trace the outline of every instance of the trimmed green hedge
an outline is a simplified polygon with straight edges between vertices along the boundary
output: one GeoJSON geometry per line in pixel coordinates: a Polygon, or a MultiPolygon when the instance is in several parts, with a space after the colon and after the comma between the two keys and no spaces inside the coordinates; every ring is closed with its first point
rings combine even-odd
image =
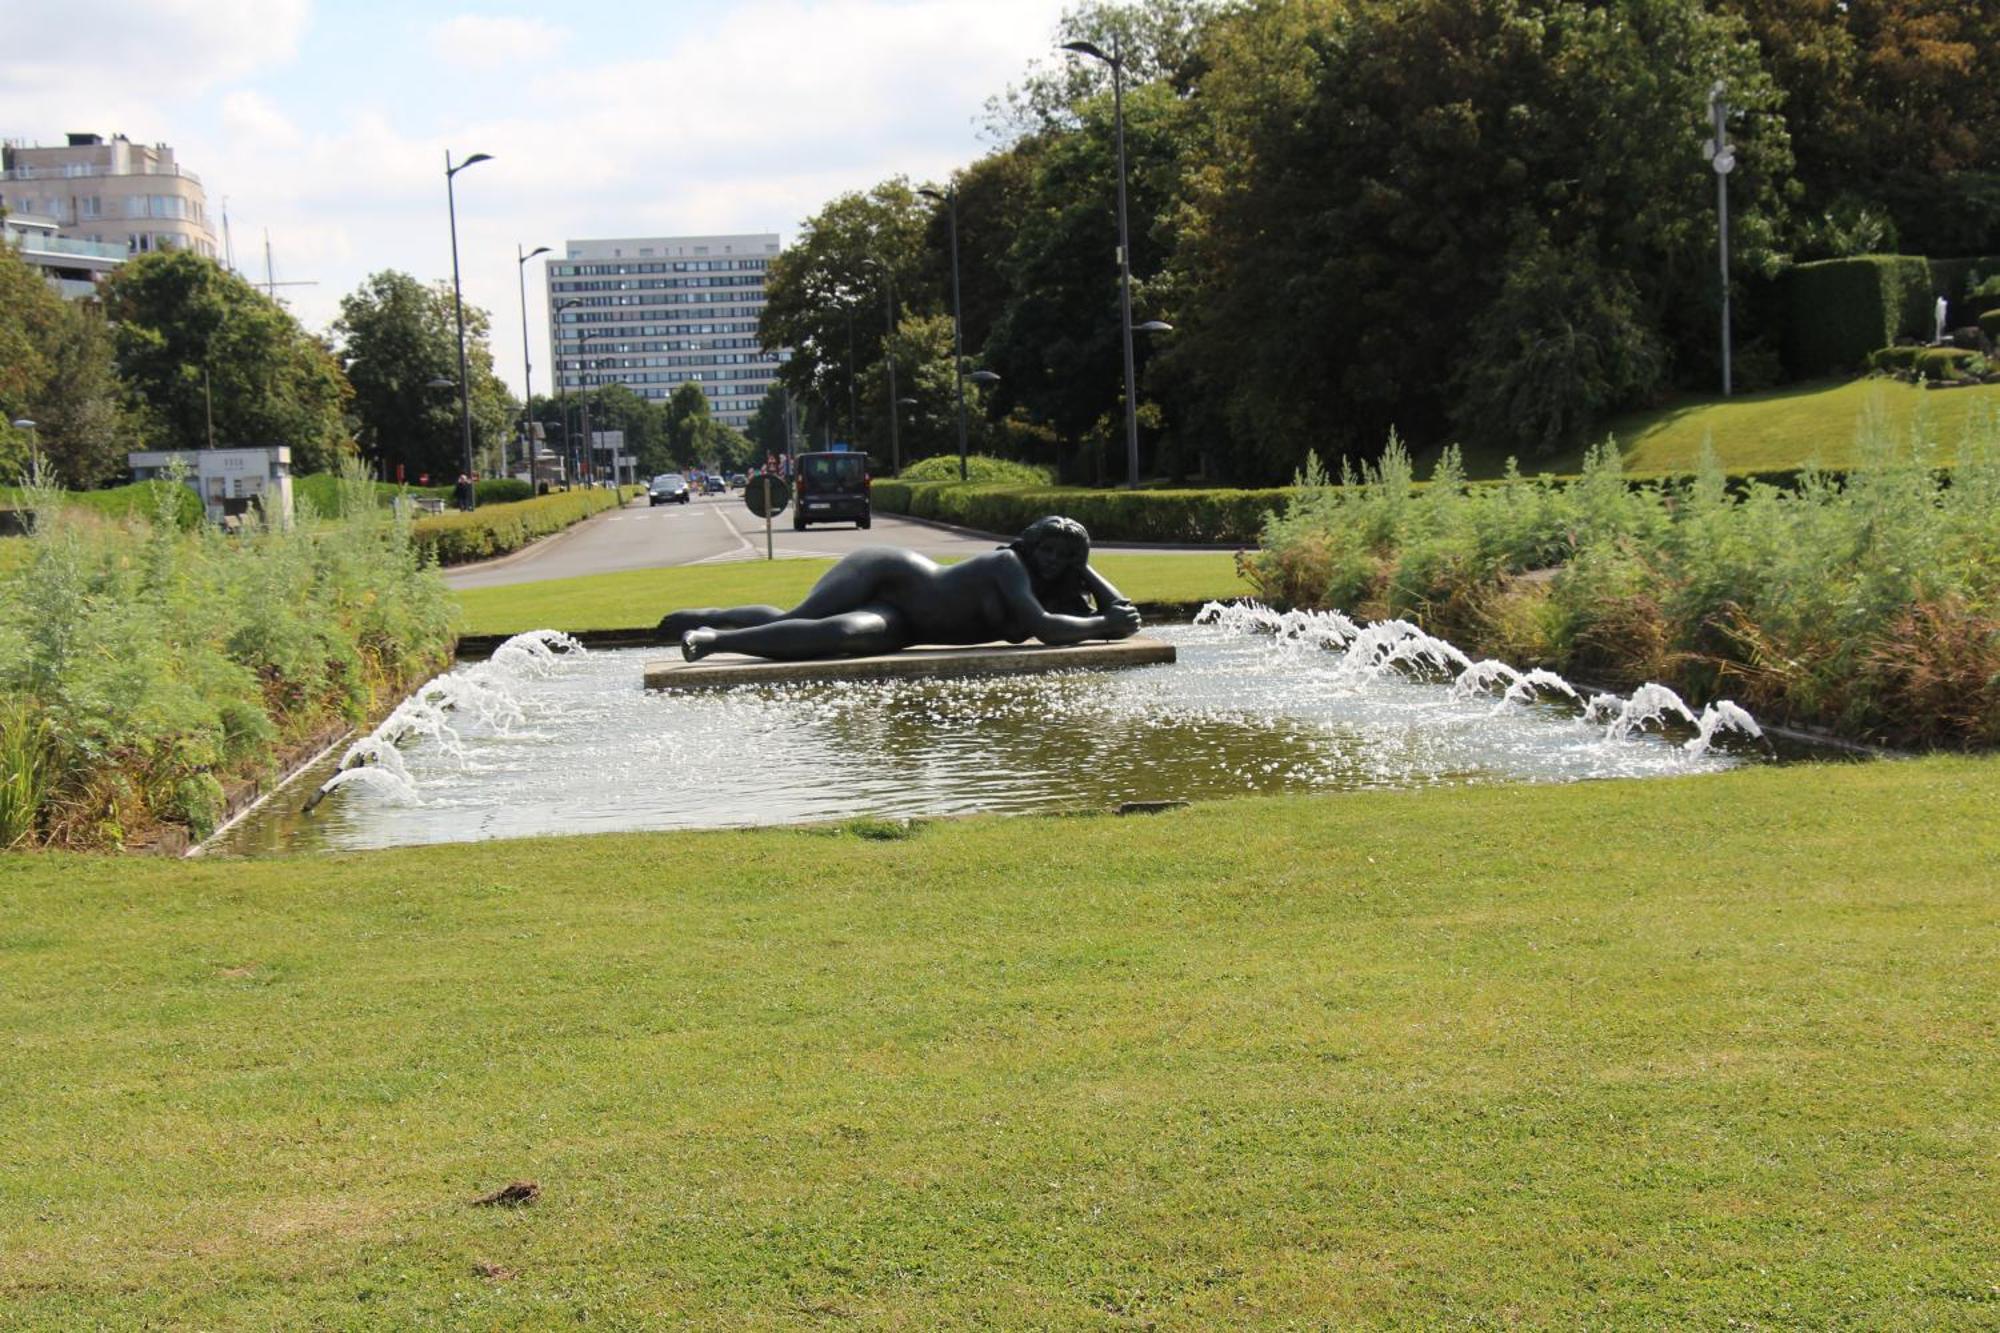
{"type": "Polygon", "coordinates": [[[1972,323],[1975,314],[1989,306],[2000,305],[2000,300],[1992,297],[1981,299],[1975,297],[1970,280],[1975,273],[1985,280],[2000,272],[2000,257],[1981,256],[1957,258],[1933,258],[1929,261],[1934,295],[1945,297],[1951,304],[1950,323],[1959,328],[1972,323]]]}
{"type": "Polygon", "coordinates": [[[471,513],[452,512],[420,518],[412,524],[411,533],[414,544],[442,565],[460,564],[506,554],[542,537],[558,532],[598,512],[621,505],[629,490],[578,489],[516,502],[483,507],[471,513]]]}
{"type": "MultiPolygon", "coordinates": [[[[873,484],[873,504],[884,512],[910,515],[1003,535],[1016,533],[1041,516],[1058,513],[1082,522],[1096,542],[1157,542],[1254,546],[1261,540],[1265,518],[1295,494],[1294,488],[1125,491],[1053,486],[1017,487],[971,483],[910,483],[878,481],[873,484]]],[[[1727,473],[1727,488],[1739,495],[1755,484],[1795,490],[1809,471],[1838,486],[1845,482],[1848,469],[1795,467],[1727,473]]],[[[1626,474],[1626,484],[1634,490],[1684,484],[1691,472],[1626,474]]],[[[1967,358],[1973,354],[1955,349],[1909,348],[1911,354],[1942,349],[1967,358]]],[[[1560,488],[1578,480],[1567,476],[1550,479],[1560,488]]],[[[1948,483],[1952,468],[1944,464],[1935,471],[1948,483]]],[[[1470,482],[1474,490],[1502,484],[1496,481],[1470,482]]],[[[1412,483],[1413,494],[1428,488],[1428,481],[1412,483]]]]}
{"type": "Polygon", "coordinates": [[[1933,380],[1955,379],[1965,377],[1968,364],[1979,355],[1972,350],[1953,347],[1927,347],[1920,350],[1914,362],[1914,369],[1923,378],[1933,380]]]}
{"type": "Polygon", "coordinates": [[[1990,339],[2000,340],[2000,307],[1992,310],[1981,313],[1978,318],[1978,328],[1990,339]]]}
{"type": "Polygon", "coordinates": [[[1097,541],[1255,544],[1267,514],[1289,494],[1288,488],[1124,491],[1052,486],[1019,486],[951,482],[917,483],[877,481],[873,486],[873,502],[882,510],[1003,534],[1017,533],[1034,520],[1053,513],[1078,519],[1097,541]]]}
{"type": "Polygon", "coordinates": [[[1921,256],[1861,256],[1803,264],[1789,270],[1784,277],[1785,319],[1784,358],[1787,371],[1797,379],[1854,369],[1867,363],[1870,354],[1904,336],[1930,336],[1934,320],[1932,271],[1929,262],[1921,256]]]}
{"type": "MultiPolygon", "coordinates": [[[[332,473],[299,475],[292,479],[295,505],[310,502],[316,513],[327,516],[336,515],[340,501],[340,479],[332,473]]],[[[531,498],[531,489],[526,482],[510,478],[488,478],[475,483],[476,497],[478,505],[510,503],[531,498]]],[[[452,485],[416,487],[376,481],[372,486],[378,505],[388,506],[401,494],[440,499],[450,503],[454,498],[452,485]]]]}
{"type": "MultiPolygon", "coordinates": [[[[965,461],[966,480],[977,483],[993,483],[1015,485],[1048,485],[1055,481],[1048,468],[980,454],[970,454],[965,461]]],[[[918,461],[906,467],[894,480],[905,483],[956,482],[960,480],[960,464],[956,455],[940,455],[918,461]]]]}

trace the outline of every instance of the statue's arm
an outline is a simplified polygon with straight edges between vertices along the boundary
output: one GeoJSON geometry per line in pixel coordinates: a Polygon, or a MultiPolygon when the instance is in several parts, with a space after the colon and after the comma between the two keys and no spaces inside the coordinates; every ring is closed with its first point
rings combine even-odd
{"type": "MultiPolygon", "coordinates": [[[[1017,559],[1009,558],[996,566],[1002,593],[1016,622],[1028,628],[1031,636],[1048,645],[1063,645],[1095,639],[1121,639],[1135,634],[1140,626],[1138,611],[1127,601],[1099,599],[1100,614],[1085,616],[1062,615],[1047,611],[1034,595],[1028,574],[1017,559]]],[[[1090,585],[1094,593],[1100,584],[1116,598],[1116,589],[1099,579],[1090,585]]]]}
{"type": "Polygon", "coordinates": [[[1130,601],[1094,568],[1086,567],[1084,574],[1085,585],[1098,609],[1102,611],[1116,604],[1130,605],[1130,601]]]}

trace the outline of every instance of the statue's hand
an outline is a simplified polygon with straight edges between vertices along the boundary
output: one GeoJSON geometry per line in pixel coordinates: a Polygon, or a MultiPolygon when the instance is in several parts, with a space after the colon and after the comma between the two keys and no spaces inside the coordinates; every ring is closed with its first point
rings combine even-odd
{"type": "Polygon", "coordinates": [[[1125,638],[1136,634],[1141,626],[1141,615],[1134,604],[1124,599],[1114,602],[1104,610],[1102,618],[1107,636],[1114,638],[1125,638]]]}

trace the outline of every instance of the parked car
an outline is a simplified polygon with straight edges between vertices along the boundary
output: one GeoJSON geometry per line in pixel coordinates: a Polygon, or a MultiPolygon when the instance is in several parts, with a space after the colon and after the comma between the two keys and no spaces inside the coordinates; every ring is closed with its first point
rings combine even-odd
{"type": "Polygon", "coordinates": [[[745,474],[739,472],[729,474],[728,481],[729,487],[733,490],[741,490],[747,485],[747,478],[745,474]]]}
{"type": "Polygon", "coordinates": [[[687,504],[690,499],[690,488],[685,478],[680,474],[662,474],[653,478],[648,491],[649,507],[665,503],[687,504]]]}
{"type": "Polygon", "coordinates": [[[799,455],[796,460],[796,498],[793,510],[793,528],[802,531],[812,523],[826,521],[852,521],[859,529],[869,529],[872,523],[871,484],[866,455],[856,452],[812,452],[799,455]]]}

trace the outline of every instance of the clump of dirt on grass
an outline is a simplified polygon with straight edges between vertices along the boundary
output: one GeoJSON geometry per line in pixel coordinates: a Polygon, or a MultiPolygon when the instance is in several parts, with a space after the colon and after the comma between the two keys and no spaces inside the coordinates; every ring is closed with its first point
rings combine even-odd
{"type": "Polygon", "coordinates": [[[500,1189],[472,1201],[474,1206],[521,1206],[532,1202],[541,1194],[538,1183],[530,1181],[515,1181],[500,1189]]]}

